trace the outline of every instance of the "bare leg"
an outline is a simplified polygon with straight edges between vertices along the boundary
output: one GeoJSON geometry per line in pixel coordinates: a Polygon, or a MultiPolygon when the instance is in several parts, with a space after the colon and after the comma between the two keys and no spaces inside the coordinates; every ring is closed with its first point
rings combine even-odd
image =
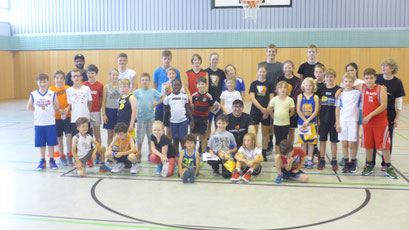
{"type": "Polygon", "coordinates": [[[208,132],[204,133],[206,134],[200,134],[199,136],[201,144],[201,149],[202,153],[206,152],[207,146],[207,140],[208,132]]]}
{"type": "Polygon", "coordinates": [[[390,163],[391,161],[390,149],[382,149],[382,155],[384,158],[385,163],[390,163]]]}
{"type": "Polygon", "coordinates": [[[331,142],[331,148],[332,156],[333,158],[337,158],[337,143],[335,142],[331,142]]]}
{"type": "Polygon", "coordinates": [[[288,139],[291,144],[295,143],[294,142],[295,134],[295,128],[290,128],[289,132],[289,136],[288,139]]]}
{"type": "Polygon", "coordinates": [[[46,147],[45,146],[43,147],[38,148],[40,149],[40,154],[42,159],[43,158],[44,160],[46,153],[46,147]]]}
{"type": "Polygon", "coordinates": [[[314,144],[307,144],[308,148],[308,157],[310,158],[311,157],[312,158],[314,150],[314,144]]]}
{"type": "Polygon", "coordinates": [[[262,126],[262,149],[267,149],[269,140],[270,132],[269,134],[270,128],[272,126],[262,126]]]}
{"type": "Polygon", "coordinates": [[[344,159],[348,159],[349,157],[348,141],[342,141],[342,147],[343,155],[344,159]]]}
{"type": "Polygon", "coordinates": [[[99,144],[103,144],[101,142],[101,137],[100,126],[94,126],[94,131],[95,139],[99,144]]]}
{"type": "Polygon", "coordinates": [[[351,159],[352,161],[352,159],[356,159],[357,151],[356,153],[357,147],[356,149],[357,143],[358,142],[349,142],[350,151],[351,159]]]}
{"type": "Polygon", "coordinates": [[[170,139],[172,139],[171,132],[171,128],[170,127],[166,127],[166,136],[170,139]]]}
{"type": "Polygon", "coordinates": [[[106,150],[105,146],[100,146],[98,150],[97,151],[98,154],[100,155],[101,163],[105,163],[105,154],[106,150]]]}
{"type": "Polygon", "coordinates": [[[72,147],[72,134],[68,133],[70,134],[66,134],[66,142],[67,150],[67,154],[70,153],[71,153],[72,149],[71,151],[72,147]]]}
{"type": "Polygon", "coordinates": [[[59,136],[61,137],[58,137],[58,150],[60,154],[60,156],[63,156],[64,154],[64,149],[63,136],[59,136]]]}
{"type": "Polygon", "coordinates": [[[324,141],[321,141],[320,144],[320,158],[325,158],[326,147],[326,143],[328,142],[324,141]]]}
{"type": "Polygon", "coordinates": [[[107,142],[107,146],[108,146],[112,143],[114,134],[114,131],[112,130],[108,130],[107,142]]]}

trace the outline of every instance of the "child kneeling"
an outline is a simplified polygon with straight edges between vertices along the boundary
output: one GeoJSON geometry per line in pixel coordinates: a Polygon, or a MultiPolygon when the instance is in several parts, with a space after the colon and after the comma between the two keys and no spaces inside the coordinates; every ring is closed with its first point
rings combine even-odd
{"type": "Polygon", "coordinates": [[[236,182],[241,179],[248,184],[252,174],[253,175],[260,175],[262,167],[261,164],[264,160],[261,149],[257,145],[256,138],[255,134],[251,133],[246,133],[243,138],[243,145],[238,151],[235,156],[236,161],[236,167],[233,172],[231,179],[232,182],[236,182]],[[243,176],[240,176],[240,173],[243,169],[243,176]]]}
{"type": "Polygon", "coordinates": [[[300,169],[306,160],[306,154],[301,147],[293,147],[293,143],[291,143],[287,140],[283,140],[280,144],[279,148],[280,150],[280,154],[276,154],[275,157],[276,168],[278,175],[275,183],[280,184],[283,179],[296,180],[300,182],[305,183],[309,181],[309,176],[307,175],[300,169]]]}
{"type": "Polygon", "coordinates": [[[156,174],[160,174],[164,177],[169,177],[173,175],[174,169],[176,162],[176,157],[177,153],[169,138],[164,134],[164,124],[160,121],[155,121],[152,127],[152,132],[150,144],[151,145],[152,153],[150,156],[150,161],[153,163],[158,165],[157,168],[156,174]],[[167,171],[166,169],[167,166],[167,171]]]}
{"type": "Polygon", "coordinates": [[[194,183],[195,179],[195,178],[198,174],[199,170],[199,165],[200,161],[199,156],[195,148],[196,144],[196,139],[194,135],[190,134],[185,136],[184,140],[184,144],[185,148],[184,150],[180,152],[180,158],[179,156],[178,166],[180,170],[180,175],[179,175],[183,182],[183,183],[187,183],[189,178],[190,183],[194,183]]]}

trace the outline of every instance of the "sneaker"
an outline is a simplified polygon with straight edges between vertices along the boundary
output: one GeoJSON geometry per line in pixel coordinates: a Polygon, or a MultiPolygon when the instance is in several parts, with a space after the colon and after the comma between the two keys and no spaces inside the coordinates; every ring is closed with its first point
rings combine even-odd
{"type": "Polygon", "coordinates": [[[67,159],[67,163],[69,167],[73,167],[73,156],[68,156],[67,159]]]}
{"type": "Polygon", "coordinates": [[[342,173],[349,173],[350,171],[350,162],[345,162],[343,169],[342,168],[342,173]]]}
{"type": "Polygon", "coordinates": [[[191,168],[189,169],[190,173],[190,178],[189,176],[190,183],[194,183],[195,181],[195,172],[196,170],[194,166],[193,168],[191,168]]]}
{"type": "Polygon", "coordinates": [[[93,163],[92,160],[87,160],[86,163],[88,168],[92,168],[93,167],[93,163]]]}
{"type": "Polygon", "coordinates": [[[320,151],[318,149],[317,145],[315,145],[313,153],[314,156],[320,156],[320,151]]]}
{"type": "Polygon", "coordinates": [[[40,171],[46,169],[46,163],[45,159],[41,159],[38,166],[37,165],[37,170],[40,171]]]}
{"type": "Polygon", "coordinates": [[[165,162],[167,163],[163,164],[162,169],[160,175],[163,177],[167,177],[168,175],[169,162],[165,162]]]}
{"type": "Polygon", "coordinates": [[[61,156],[59,160],[60,166],[68,166],[68,164],[66,156],[61,156]]]}
{"type": "Polygon", "coordinates": [[[132,164],[131,168],[130,169],[130,174],[137,174],[139,172],[139,168],[138,168],[137,164],[132,164]]]}
{"type": "Polygon", "coordinates": [[[325,160],[323,157],[321,160],[320,158],[317,169],[319,170],[323,170],[325,167],[325,160]]]}
{"type": "Polygon", "coordinates": [[[217,171],[213,171],[213,176],[219,176],[221,174],[217,171]]]}
{"type": "Polygon", "coordinates": [[[386,173],[384,173],[388,176],[393,179],[397,179],[398,176],[397,175],[392,166],[390,166],[386,169],[386,173]]]}
{"type": "Polygon", "coordinates": [[[100,164],[101,163],[100,156],[101,155],[97,155],[97,157],[95,161],[95,164],[100,164]]]}
{"type": "Polygon", "coordinates": [[[387,171],[387,167],[385,165],[381,167],[381,171],[387,171]]]}
{"type": "Polygon", "coordinates": [[[111,170],[108,166],[104,165],[101,165],[99,168],[99,172],[111,172],[112,168],[111,170]]]}
{"type": "Polygon", "coordinates": [[[240,172],[236,169],[234,169],[232,176],[230,180],[232,181],[230,182],[237,182],[241,179],[240,172]]]}
{"type": "Polygon", "coordinates": [[[190,176],[190,170],[186,170],[183,174],[182,178],[182,182],[185,183],[187,183],[190,176]]]}
{"type": "Polygon", "coordinates": [[[373,166],[370,165],[368,163],[362,172],[362,175],[367,176],[373,173],[373,166]]]}
{"type": "Polygon", "coordinates": [[[341,166],[345,166],[345,160],[342,156],[342,158],[339,164],[341,166]]]}
{"type": "Polygon", "coordinates": [[[141,163],[142,159],[142,155],[140,154],[139,153],[137,163],[141,163]]]}
{"type": "Polygon", "coordinates": [[[312,169],[313,167],[313,162],[311,160],[307,160],[307,163],[306,168],[308,169],[312,169]]]}
{"type": "Polygon", "coordinates": [[[302,166],[302,168],[307,168],[307,166],[308,160],[306,161],[305,162],[302,166]]]}
{"type": "Polygon", "coordinates": [[[114,167],[111,171],[111,173],[117,173],[121,171],[125,166],[126,165],[122,162],[117,162],[119,163],[116,163],[114,167]]]}
{"type": "Polygon", "coordinates": [[[276,184],[281,184],[283,179],[282,175],[278,175],[275,181],[276,184]]]}
{"type": "Polygon", "coordinates": [[[241,178],[244,182],[249,183],[250,177],[251,179],[252,170],[248,170],[241,178]]]}
{"type": "Polygon", "coordinates": [[[336,159],[335,159],[331,160],[331,162],[332,170],[337,171],[338,169],[338,163],[336,159]]]}
{"type": "Polygon", "coordinates": [[[162,165],[158,165],[156,171],[156,175],[160,175],[160,174],[162,170],[162,165]]]}
{"type": "Polygon", "coordinates": [[[49,161],[50,169],[55,170],[59,169],[58,168],[58,167],[54,159],[55,158],[51,158],[49,161]]]}
{"type": "Polygon", "coordinates": [[[353,162],[350,163],[349,170],[350,173],[355,173],[357,171],[356,162],[355,160],[355,163],[353,162]]]}

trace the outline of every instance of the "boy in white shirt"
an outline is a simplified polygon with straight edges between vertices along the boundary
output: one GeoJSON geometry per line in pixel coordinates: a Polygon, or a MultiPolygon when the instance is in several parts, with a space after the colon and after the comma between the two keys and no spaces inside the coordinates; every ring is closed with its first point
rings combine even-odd
{"type": "Polygon", "coordinates": [[[236,88],[237,80],[234,76],[231,76],[227,78],[226,83],[227,90],[222,92],[222,93],[220,97],[220,102],[221,108],[224,114],[228,114],[232,113],[232,110],[233,102],[238,99],[238,100],[242,100],[242,97],[240,92],[234,89],[236,88]]]}
{"type": "Polygon", "coordinates": [[[122,79],[127,79],[130,81],[131,91],[129,92],[132,92],[138,89],[138,81],[136,76],[136,72],[134,70],[127,68],[128,58],[127,54],[125,53],[120,53],[117,58],[119,74],[119,81],[122,79]]]}

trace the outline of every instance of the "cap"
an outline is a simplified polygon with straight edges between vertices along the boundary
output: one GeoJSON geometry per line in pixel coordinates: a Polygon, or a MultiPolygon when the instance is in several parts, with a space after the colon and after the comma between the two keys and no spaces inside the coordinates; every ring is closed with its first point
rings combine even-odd
{"type": "Polygon", "coordinates": [[[76,56],[75,54],[74,61],[77,59],[83,59],[81,60],[85,61],[85,57],[81,54],[77,54],[76,56]]]}
{"type": "Polygon", "coordinates": [[[237,99],[233,101],[232,105],[238,105],[243,107],[244,105],[243,101],[239,99],[237,99]]]}

